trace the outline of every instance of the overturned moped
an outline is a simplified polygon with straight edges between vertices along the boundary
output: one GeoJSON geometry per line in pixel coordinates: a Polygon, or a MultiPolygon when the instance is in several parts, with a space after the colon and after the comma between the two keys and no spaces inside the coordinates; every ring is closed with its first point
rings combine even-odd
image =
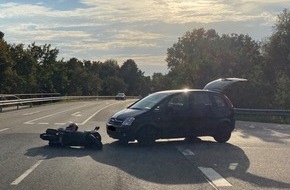
{"type": "Polygon", "coordinates": [[[49,142],[49,146],[82,146],[86,148],[92,148],[101,150],[103,146],[102,142],[101,141],[101,136],[98,131],[100,127],[96,126],[93,130],[85,131],[84,132],[78,131],[78,126],[74,123],[70,123],[65,129],[63,128],[54,129],[48,128],[45,133],[40,134],[40,138],[49,142]]]}

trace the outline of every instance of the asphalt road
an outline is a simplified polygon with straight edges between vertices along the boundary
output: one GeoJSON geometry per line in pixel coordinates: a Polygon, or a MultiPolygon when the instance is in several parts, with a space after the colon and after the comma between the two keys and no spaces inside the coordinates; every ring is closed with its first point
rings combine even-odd
{"type": "Polygon", "coordinates": [[[12,190],[16,189],[27,190],[57,190],[66,189],[73,190],[78,189],[87,190],[100,189],[117,190],[121,189],[128,190],[162,189],[166,190],[209,189],[234,190],[241,189],[290,189],[290,125],[267,124],[237,121],[236,128],[229,142],[224,144],[217,143],[210,137],[203,137],[199,142],[186,142],[182,139],[175,139],[158,141],[154,147],[139,147],[137,143],[131,143],[127,146],[121,146],[115,140],[108,137],[105,130],[105,123],[111,115],[132,103],[132,100],[120,101],[110,100],[104,101],[85,101],[53,104],[26,109],[0,112],[0,190],[12,190]],[[79,126],[79,130],[87,130],[92,129],[97,125],[101,127],[100,132],[104,146],[102,151],[84,149],[79,147],[63,148],[53,148],[48,146],[46,141],[42,141],[38,136],[48,128],[59,128],[69,121],[76,122],[79,126]]]}

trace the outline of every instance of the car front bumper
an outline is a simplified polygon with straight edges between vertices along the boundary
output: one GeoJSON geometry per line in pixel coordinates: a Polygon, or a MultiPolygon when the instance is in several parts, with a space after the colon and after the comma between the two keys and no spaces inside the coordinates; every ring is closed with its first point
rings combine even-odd
{"type": "Polygon", "coordinates": [[[117,126],[107,123],[106,125],[106,129],[107,133],[111,138],[116,139],[121,139],[134,140],[133,133],[132,134],[132,129],[130,127],[118,126],[117,126]]]}

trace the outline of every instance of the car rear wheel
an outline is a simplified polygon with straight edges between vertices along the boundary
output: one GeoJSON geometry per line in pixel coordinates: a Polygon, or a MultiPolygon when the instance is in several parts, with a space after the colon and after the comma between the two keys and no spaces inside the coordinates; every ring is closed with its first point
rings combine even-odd
{"type": "Polygon", "coordinates": [[[214,138],[217,142],[221,143],[225,143],[226,142],[230,139],[231,135],[231,127],[229,123],[221,123],[217,128],[215,133],[214,138]]]}
{"type": "Polygon", "coordinates": [[[156,138],[156,130],[151,126],[145,126],[139,131],[137,140],[140,145],[143,146],[153,146],[155,142],[156,138]]]}

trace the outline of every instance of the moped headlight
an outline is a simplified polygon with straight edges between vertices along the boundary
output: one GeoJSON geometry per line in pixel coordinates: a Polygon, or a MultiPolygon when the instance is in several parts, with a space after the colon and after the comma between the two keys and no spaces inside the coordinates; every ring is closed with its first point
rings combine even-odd
{"type": "Polygon", "coordinates": [[[131,125],[135,119],[134,117],[128,117],[130,118],[126,118],[122,124],[124,126],[131,126],[131,125]]]}

